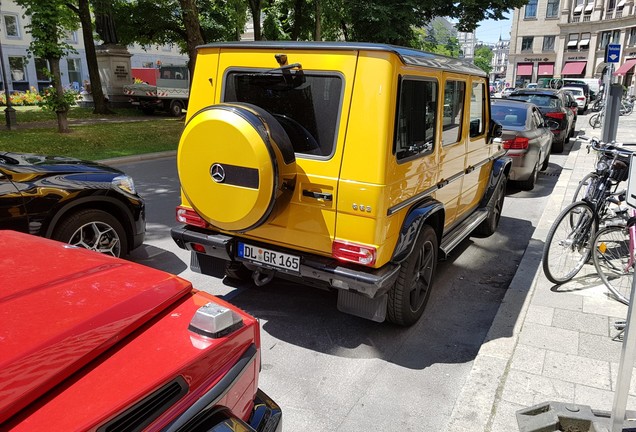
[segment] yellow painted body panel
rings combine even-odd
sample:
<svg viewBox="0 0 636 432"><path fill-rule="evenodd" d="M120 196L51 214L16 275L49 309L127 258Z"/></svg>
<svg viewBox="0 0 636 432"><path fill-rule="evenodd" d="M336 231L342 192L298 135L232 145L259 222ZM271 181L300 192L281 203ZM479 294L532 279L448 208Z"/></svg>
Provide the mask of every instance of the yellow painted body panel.
<svg viewBox="0 0 636 432"><path fill-rule="evenodd" d="M476 138L469 138L471 80L486 82L484 78L446 72L427 67L405 65L396 54L386 51L327 51L294 49L248 50L214 47L199 50L188 112L188 120L198 111L214 103L222 103L222 84L225 74L231 70L260 70L278 68L273 54L287 54L289 64L300 63L305 72L337 73L343 80L343 95L334 154L329 158L310 158L296 154L296 184L291 201L279 215L256 229L239 234L243 237L300 250L330 256L333 239L375 246L378 251L375 267L381 267L391 260L408 207L388 216L388 210L454 176L454 180L430 195L444 204L445 212L444 228L449 228L479 203L487 185L492 163L463 175L467 168L488 158L497 149L486 142L486 133ZM431 154L399 163L393 153L399 77L430 78L438 83L438 114L434 149ZM461 138L458 142L442 144L444 85L446 79L462 80L467 84ZM303 196L303 190L333 194L332 202ZM186 196L182 195L184 205L200 204L189 202ZM203 142L212 138L196 137ZM220 205L216 198L211 204ZM488 112L484 121L488 125ZM225 197L233 205L231 197Z"/></svg>

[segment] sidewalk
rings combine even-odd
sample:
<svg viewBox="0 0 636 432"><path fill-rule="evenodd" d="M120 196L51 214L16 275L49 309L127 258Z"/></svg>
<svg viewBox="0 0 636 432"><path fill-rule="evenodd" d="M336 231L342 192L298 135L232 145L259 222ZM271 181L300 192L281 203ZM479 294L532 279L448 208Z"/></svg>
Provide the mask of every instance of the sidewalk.
<svg viewBox="0 0 636 432"><path fill-rule="evenodd" d="M479 352L454 408L446 432L503 432L518 431L515 411L545 402L556 401L590 406L594 410L612 410L622 343L611 339L618 333L613 326L614 320L625 319L628 307L608 297L606 289L596 274L592 264L588 264L574 280L557 287L547 280L541 267L541 257L545 238L554 220L564 206L569 203L579 180L594 167L595 155L587 153L585 142L572 140L571 150L554 189L485 340ZM620 117L616 141L636 143L636 115ZM590 128L587 115L578 117L577 128L583 135L600 137L600 129ZM633 372L627 410L636 410L636 371Z"/></svg>

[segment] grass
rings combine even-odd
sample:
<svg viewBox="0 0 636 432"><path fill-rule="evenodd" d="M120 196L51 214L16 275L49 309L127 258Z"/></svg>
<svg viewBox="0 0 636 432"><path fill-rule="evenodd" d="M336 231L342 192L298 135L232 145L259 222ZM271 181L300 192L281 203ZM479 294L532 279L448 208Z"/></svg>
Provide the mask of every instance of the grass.
<svg viewBox="0 0 636 432"><path fill-rule="evenodd" d="M6 151L74 157L91 160L97 160L148 153L165 151L176 150L183 127L183 121L171 118L155 118L150 120L131 122L120 122L96 123L79 126L71 126L71 133L61 134L57 132L57 124L52 126L48 123L45 127L21 128L9 131L0 129L0 151ZM18 126L23 122L21 115L25 113L18 112Z"/></svg>
<svg viewBox="0 0 636 432"><path fill-rule="evenodd" d="M18 123L19 124L44 121L56 121L56 114L52 112L43 110L39 107L35 106L14 106ZM67 115L69 119L85 119L103 117L92 113L92 108L71 107ZM123 108L121 109L112 109L116 113L111 117L132 116L145 116L141 111L134 108ZM4 112L5 106L0 106L0 114L4 121Z"/></svg>

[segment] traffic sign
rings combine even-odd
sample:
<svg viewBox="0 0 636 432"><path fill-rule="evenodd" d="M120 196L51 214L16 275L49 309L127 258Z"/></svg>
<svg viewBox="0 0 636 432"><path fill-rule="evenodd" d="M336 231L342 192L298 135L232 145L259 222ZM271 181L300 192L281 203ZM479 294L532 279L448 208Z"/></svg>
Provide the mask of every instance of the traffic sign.
<svg viewBox="0 0 636 432"><path fill-rule="evenodd" d="M618 63L620 58L621 46L620 44L609 44L606 46L605 61L607 63Z"/></svg>

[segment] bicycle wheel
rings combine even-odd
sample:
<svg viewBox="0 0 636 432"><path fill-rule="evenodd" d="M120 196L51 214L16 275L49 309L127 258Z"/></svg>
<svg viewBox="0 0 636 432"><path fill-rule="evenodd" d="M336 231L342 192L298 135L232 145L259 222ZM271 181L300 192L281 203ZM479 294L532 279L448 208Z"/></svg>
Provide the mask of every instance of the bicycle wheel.
<svg viewBox="0 0 636 432"><path fill-rule="evenodd" d="M589 122L590 126L593 128L597 128L601 127L602 117L600 113L599 114L595 114L590 117Z"/></svg>
<svg viewBox="0 0 636 432"><path fill-rule="evenodd" d="M598 224L593 208L587 203L579 201L569 205L558 215L547 236L542 258L543 269L547 279L556 284L562 284L572 279L589 259L590 253L591 241L594 237Z"/></svg>
<svg viewBox="0 0 636 432"><path fill-rule="evenodd" d="M595 184L598 179L598 174L592 172L585 175L578 184L573 197L572 202L582 201L587 195L590 190Z"/></svg>
<svg viewBox="0 0 636 432"><path fill-rule="evenodd" d="M617 300L625 304L629 304L634 270L634 265L632 256L633 252L630 253L630 243L629 232L625 227L619 226L610 226L600 230L595 237L593 251L593 259L594 265L598 274L605 285Z"/></svg>

